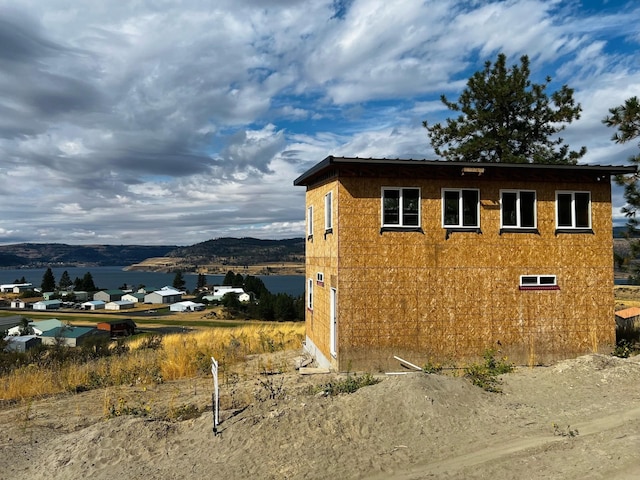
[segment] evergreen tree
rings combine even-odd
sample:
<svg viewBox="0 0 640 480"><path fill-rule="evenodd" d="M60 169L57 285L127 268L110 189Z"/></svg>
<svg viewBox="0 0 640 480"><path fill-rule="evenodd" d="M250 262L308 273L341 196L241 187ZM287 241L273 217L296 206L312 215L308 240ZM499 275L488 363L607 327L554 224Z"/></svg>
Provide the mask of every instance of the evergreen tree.
<svg viewBox="0 0 640 480"><path fill-rule="evenodd" d="M640 137L640 100L635 96L626 100L625 104L609 109L610 115L603 119L603 123L607 126L617 128L617 132L613 134L612 139L615 143L626 143ZM630 176L620 176L616 179L618 184L624 187L624 197L627 202L622 211L628 219L627 224L629 236L636 236L638 229L638 220L636 216L640 208L640 190L638 186L638 173ZM635 266L630 276L631 283L640 284L640 270ZM635 258L640 254L640 243L636 240L631 243L631 256ZM629 158L632 163L640 166L640 153Z"/></svg>
<svg viewBox="0 0 640 480"><path fill-rule="evenodd" d="M263 281L259 278L251 275L247 275L244 280L244 288L245 292L250 292L254 294L256 299L260 300L265 293L269 293Z"/></svg>
<svg viewBox="0 0 640 480"><path fill-rule="evenodd" d="M235 278L235 274L232 270L228 271L223 280L222 285L228 286L232 286Z"/></svg>
<svg viewBox="0 0 640 480"><path fill-rule="evenodd" d="M34 334L34 330L31 324L30 325L30 320L26 317L22 317L20 321L19 328L19 335L21 336L28 335L32 335Z"/></svg>
<svg viewBox="0 0 640 480"><path fill-rule="evenodd" d="M90 272L86 272L81 281L81 286L80 290L86 291L89 292L97 291L99 289L95 286L94 281L92 275Z"/></svg>
<svg viewBox="0 0 640 480"><path fill-rule="evenodd" d="M587 152L584 146L578 151L570 151L564 140L555 135L566 128L566 124L580 118L581 106L573 100L573 90L564 85L549 97L545 91L552 79L548 76L541 85L530 82L529 58L525 55L520 58L520 66L506 67L506 56L501 53L493 65L490 61L486 61L484 69L472 75L457 102L451 102L442 94L441 101L450 110L459 116L454 119L448 118L445 124L438 123L430 125L425 121L422 125L427 129L435 153L451 161L566 164L574 164Z"/></svg>
<svg viewBox="0 0 640 480"><path fill-rule="evenodd" d="M62 274L59 281L59 287L61 290L65 290L69 287L73 285L73 283L67 271L65 270Z"/></svg>
<svg viewBox="0 0 640 480"><path fill-rule="evenodd" d="M279 321L291 321L295 319L296 313L292 297L284 293L279 293L275 296L274 309L274 314L275 318Z"/></svg>
<svg viewBox="0 0 640 480"><path fill-rule="evenodd" d="M42 279L41 288L43 292L50 292L55 291L56 283L54 275L50 267L45 271Z"/></svg>
<svg viewBox="0 0 640 480"><path fill-rule="evenodd" d="M232 313L237 312L241 307L241 303L236 293L229 292L229 293L224 294L221 300L222 305L226 308Z"/></svg>
<svg viewBox="0 0 640 480"><path fill-rule="evenodd" d="M178 270L175 274L172 285L175 289L180 290L184 290L186 283L184 279L182 271Z"/></svg>
<svg viewBox="0 0 640 480"><path fill-rule="evenodd" d="M198 288L196 289L201 289L207 286L207 279L205 274L200 273L199 275L198 273L197 283L196 287Z"/></svg>
<svg viewBox="0 0 640 480"><path fill-rule="evenodd" d="M244 283L244 278L242 274L239 273L234 276L234 278L232 284L233 287L243 287Z"/></svg>

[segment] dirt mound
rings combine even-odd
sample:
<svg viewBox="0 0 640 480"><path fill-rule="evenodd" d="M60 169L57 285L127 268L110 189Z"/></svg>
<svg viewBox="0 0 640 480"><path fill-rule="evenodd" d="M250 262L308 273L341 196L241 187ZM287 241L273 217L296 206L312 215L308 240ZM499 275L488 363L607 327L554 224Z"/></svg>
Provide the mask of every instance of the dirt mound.
<svg viewBox="0 0 640 480"><path fill-rule="evenodd" d="M335 375L304 376L292 373L233 378L222 390L223 418L218 435L212 434L211 379L197 379L149 388L133 387L116 391L96 391L43 400L5 409L0 415L3 432L0 478L23 479L81 478L208 479L214 478L309 479L360 478L472 478L636 478L640 473L640 394L637 386L640 379L640 360L591 355L545 367L522 369L502 377L502 394L487 393L462 378L418 373L380 377L381 382L349 394L326 396L321 387L340 378ZM122 415L104 419L115 395L124 409L137 404L155 413L146 417ZM192 405L202 413L186 420L168 414L177 406Z"/></svg>

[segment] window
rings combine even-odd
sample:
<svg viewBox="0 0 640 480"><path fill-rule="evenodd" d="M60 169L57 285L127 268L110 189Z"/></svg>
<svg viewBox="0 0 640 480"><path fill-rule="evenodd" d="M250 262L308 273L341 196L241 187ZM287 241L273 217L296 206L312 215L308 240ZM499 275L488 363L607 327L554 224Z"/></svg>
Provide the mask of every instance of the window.
<svg viewBox="0 0 640 480"><path fill-rule="evenodd" d="M325 195L325 231L332 231L332 192L330 192Z"/></svg>
<svg viewBox="0 0 640 480"><path fill-rule="evenodd" d="M520 283L519 285L521 290L528 290L526 289L535 290L555 290L559 289L557 282L557 279L555 275L520 275Z"/></svg>
<svg viewBox="0 0 640 480"><path fill-rule="evenodd" d="M324 274L321 272L317 272L316 279L316 283L320 286L324 286Z"/></svg>
<svg viewBox="0 0 640 480"><path fill-rule="evenodd" d="M443 191L443 226L450 228L479 228L479 190L473 189L465 189L455 190L447 189Z"/></svg>
<svg viewBox="0 0 640 480"><path fill-rule="evenodd" d="M309 278L311 279L308 279L307 290L307 307L309 310L313 310L313 279Z"/></svg>
<svg viewBox="0 0 640 480"><path fill-rule="evenodd" d="M556 194L556 212L557 228L562 229L591 229L591 209L590 192L574 192L558 191Z"/></svg>
<svg viewBox="0 0 640 480"><path fill-rule="evenodd" d="M307 210L307 234L308 238L314 237L313 236L313 206L309 206Z"/></svg>
<svg viewBox="0 0 640 480"><path fill-rule="evenodd" d="M503 228L527 228L531 229L536 228L536 195L535 191L511 191L505 190L501 192L501 222Z"/></svg>
<svg viewBox="0 0 640 480"><path fill-rule="evenodd" d="M383 227L420 227L420 188L388 188L386 187L382 189L382 223Z"/></svg>

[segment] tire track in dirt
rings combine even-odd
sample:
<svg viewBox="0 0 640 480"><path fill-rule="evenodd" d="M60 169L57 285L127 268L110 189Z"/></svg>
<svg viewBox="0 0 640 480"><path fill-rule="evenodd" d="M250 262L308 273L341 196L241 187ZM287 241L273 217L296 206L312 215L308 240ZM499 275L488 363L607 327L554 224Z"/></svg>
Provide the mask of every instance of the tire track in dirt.
<svg viewBox="0 0 640 480"><path fill-rule="evenodd" d="M391 476L387 474L370 478L374 480L390 479L397 480L417 480L427 478L446 478L450 475L454 478L464 470L488 463L507 459L507 457L520 456L534 449L566 441L567 437L560 435L553 436L545 435L539 435L525 438L509 439L463 454L437 461L417 465L405 471L394 472ZM575 425L579 433L575 440L623 427L627 423L640 420L640 406L632 409L597 418ZM614 478L624 479L629 478L640 478L640 465L629 470L617 472L620 474Z"/></svg>

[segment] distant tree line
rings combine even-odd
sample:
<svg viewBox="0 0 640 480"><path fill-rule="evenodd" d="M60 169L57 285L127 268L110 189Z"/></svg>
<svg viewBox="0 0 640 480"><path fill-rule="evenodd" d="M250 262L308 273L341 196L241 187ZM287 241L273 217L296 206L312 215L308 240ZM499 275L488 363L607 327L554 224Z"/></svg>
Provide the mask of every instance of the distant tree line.
<svg viewBox="0 0 640 480"><path fill-rule="evenodd" d="M273 294L266 287L260 278L250 275L237 274L232 271L228 271L223 280L223 285L241 288L252 296L252 300L247 303L240 302L237 293L228 293L223 296L221 303L230 313L248 318L270 321L304 321L304 301L303 296L294 296L284 293Z"/></svg>
<svg viewBox="0 0 640 480"><path fill-rule="evenodd" d="M99 290L98 289L95 284L91 273L87 272L82 278L77 277L73 282L66 270L62 273L59 283L56 283L55 277L50 267L44 273L41 284L41 288L43 292L50 292L58 290L66 290L73 285L74 290L91 292Z"/></svg>

